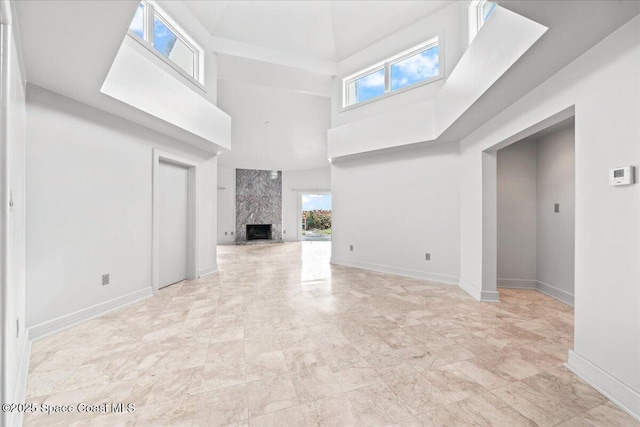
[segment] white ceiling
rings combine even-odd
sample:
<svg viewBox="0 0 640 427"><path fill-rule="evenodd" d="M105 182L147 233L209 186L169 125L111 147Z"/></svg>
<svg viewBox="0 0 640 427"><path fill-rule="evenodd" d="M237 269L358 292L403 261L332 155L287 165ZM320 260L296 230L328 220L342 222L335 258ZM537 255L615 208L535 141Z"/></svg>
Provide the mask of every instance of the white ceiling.
<svg viewBox="0 0 640 427"><path fill-rule="evenodd" d="M452 1L202 1L192 0L184 2L212 36L224 38L262 47L327 61L341 61L375 42L424 17L454 2Z"/></svg>

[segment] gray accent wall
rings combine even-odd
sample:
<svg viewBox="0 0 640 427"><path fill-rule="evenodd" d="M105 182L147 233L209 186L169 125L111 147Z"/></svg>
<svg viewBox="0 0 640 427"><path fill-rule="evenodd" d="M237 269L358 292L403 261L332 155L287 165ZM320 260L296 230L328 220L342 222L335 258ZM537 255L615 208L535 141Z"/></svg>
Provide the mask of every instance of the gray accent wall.
<svg viewBox="0 0 640 427"><path fill-rule="evenodd" d="M571 126L539 139L537 146L537 280L543 284L549 285L573 295L574 290L575 230L575 140L574 127ZM554 212L555 203L559 203L559 213Z"/></svg>
<svg viewBox="0 0 640 427"><path fill-rule="evenodd" d="M573 305L574 292L575 248L575 137L573 120L532 136L498 151L497 160L497 187L498 251L497 266L498 286L536 289ZM559 204L559 212L555 212L555 204Z"/></svg>
<svg viewBox="0 0 640 427"><path fill-rule="evenodd" d="M272 224L272 241L282 241L282 172L278 171L277 178L271 179L271 170L236 169L236 243L246 242L246 224Z"/></svg>
<svg viewBox="0 0 640 427"><path fill-rule="evenodd" d="M537 197L536 193L537 155L537 141L526 140L518 142L498 151L497 156L497 190L498 194L497 203L497 243L498 247L497 268L498 279L515 279L523 281L529 285L536 280L537 260L536 240L537 236L536 223L536 215Z"/></svg>

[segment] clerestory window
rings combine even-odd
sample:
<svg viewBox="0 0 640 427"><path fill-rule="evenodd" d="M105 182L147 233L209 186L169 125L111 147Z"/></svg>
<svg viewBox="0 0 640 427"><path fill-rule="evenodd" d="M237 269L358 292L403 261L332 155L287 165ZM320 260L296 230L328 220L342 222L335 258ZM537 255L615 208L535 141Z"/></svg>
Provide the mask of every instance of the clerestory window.
<svg viewBox="0 0 640 427"><path fill-rule="evenodd" d="M441 52L437 37L428 41L349 76L343 80L343 107L348 107L371 100L391 93L409 88L435 80L442 77L440 62Z"/></svg>
<svg viewBox="0 0 640 427"><path fill-rule="evenodd" d="M468 13L469 21L469 44L474 39L480 29L490 17L496 8L496 4L487 0L472 0L469 4L469 9Z"/></svg>
<svg viewBox="0 0 640 427"><path fill-rule="evenodd" d="M202 83L202 51L192 39L181 29L162 11L152 1L142 0L139 5L129 28L129 34L139 39L145 46L165 59L180 72Z"/></svg>

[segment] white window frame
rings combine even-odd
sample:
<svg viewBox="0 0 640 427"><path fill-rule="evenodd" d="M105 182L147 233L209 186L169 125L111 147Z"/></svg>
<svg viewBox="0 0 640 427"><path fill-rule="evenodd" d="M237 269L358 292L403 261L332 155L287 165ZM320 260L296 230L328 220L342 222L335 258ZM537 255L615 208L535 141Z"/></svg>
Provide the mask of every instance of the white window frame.
<svg viewBox="0 0 640 427"><path fill-rule="evenodd" d="M487 0L473 0L469 2L468 10L469 32L469 45L471 43L479 31L481 27L485 24L486 20L483 18L482 9L485 4L490 2Z"/></svg>
<svg viewBox="0 0 640 427"><path fill-rule="evenodd" d="M444 49L442 41L442 36L438 35L418 45L406 50L344 78L342 84L342 111L348 110L356 107L368 104L395 94L410 90L423 85L431 83L444 77ZM393 90L391 88L391 66L410 57L421 53L434 47L438 45L438 74L434 76L418 82ZM355 81L365 76L382 69L384 72L384 93L380 95L361 102L350 103L349 85Z"/></svg>
<svg viewBox="0 0 640 427"><path fill-rule="evenodd" d="M162 10L155 2L148 0L142 0L140 3L144 5L143 12L143 36L142 38L130 29L127 34L139 42L155 55L173 68L182 75L190 80L203 90L204 82L204 62L203 51L196 42L171 19L169 15ZM193 52L194 63L193 64L194 75L191 75L181 67L156 49L154 45L154 17L163 23L182 42Z"/></svg>

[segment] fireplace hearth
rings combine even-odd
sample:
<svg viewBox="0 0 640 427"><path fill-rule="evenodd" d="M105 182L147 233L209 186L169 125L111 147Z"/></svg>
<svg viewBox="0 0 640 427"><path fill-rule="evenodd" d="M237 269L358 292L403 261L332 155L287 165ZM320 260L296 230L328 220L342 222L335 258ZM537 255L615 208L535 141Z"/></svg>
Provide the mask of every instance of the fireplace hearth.
<svg viewBox="0 0 640 427"><path fill-rule="evenodd" d="M260 239L267 240L272 240L272 224L246 224L246 232L247 240L256 240Z"/></svg>

